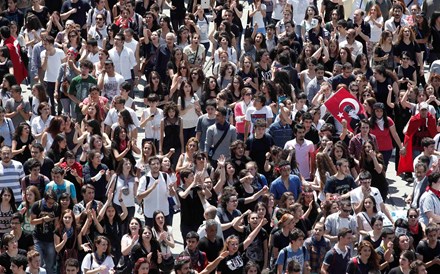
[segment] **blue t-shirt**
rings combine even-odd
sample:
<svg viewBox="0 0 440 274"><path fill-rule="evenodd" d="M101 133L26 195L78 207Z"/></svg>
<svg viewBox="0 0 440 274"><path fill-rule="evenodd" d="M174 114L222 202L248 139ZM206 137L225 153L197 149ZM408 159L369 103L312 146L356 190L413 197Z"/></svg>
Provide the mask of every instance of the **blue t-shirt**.
<svg viewBox="0 0 440 274"><path fill-rule="evenodd" d="M278 256L276 263L277 267L279 265L283 265L283 274L285 271L290 261L294 260L300 264L301 268L301 274L303 271L304 263L309 260L309 256L307 251L305 247L302 246L302 247L295 251L293 251L291 246L289 244L289 246L281 250ZM287 251L287 261L285 257Z"/></svg>
<svg viewBox="0 0 440 274"><path fill-rule="evenodd" d="M56 184L54 181L52 181L46 185L45 190L45 192L50 189L54 190L57 195L57 199L59 199L61 195L61 194L66 192L70 195L72 199L76 199L76 190L74 184L69 181L65 180L64 179L64 183L61 185Z"/></svg>
<svg viewBox="0 0 440 274"><path fill-rule="evenodd" d="M292 175L289 175L289 186L287 190L281 178L281 176L274 180L271 185L270 188L270 192L275 195L274 196L275 200L280 200L281 197L283 193L288 192L288 191L293 193L296 201L298 198L300 193L302 192L301 187L302 184L298 176L294 175L290 174Z"/></svg>

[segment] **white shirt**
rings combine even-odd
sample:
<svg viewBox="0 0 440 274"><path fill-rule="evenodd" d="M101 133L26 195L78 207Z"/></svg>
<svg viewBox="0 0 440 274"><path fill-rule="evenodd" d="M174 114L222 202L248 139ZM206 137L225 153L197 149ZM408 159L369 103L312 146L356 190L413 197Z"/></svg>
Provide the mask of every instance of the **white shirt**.
<svg viewBox="0 0 440 274"><path fill-rule="evenodd" d="M125 81L124 77L120 74L116 72L115 71L115 76L111 77L106 73L104 76L104 84L103 88L102 95L103 96L109 99L109 101L112 101L115 96L120 95L120 85Z"/></svg>
<svg viewBox="0 0 440 274"><path fill-rule="evenodd" d="M267 125L267 120L269 119L273 119L273 114L271 109L267 106L263 106L260 110L255 110L257 109L253 106L247 109L245 115L245 121L249 121L251 125L250 128L250 134L252 134L254 125L257 120L264 120Z"/></svg>
<svg viewBox="0 0 440 274"><path fill-rule="evenodd" d="M95 253L88 253L84 258L81 265L81 269L83 273L85 273L85 269L91 270L99 268L102 265L104 265L108 268L104 271L97 272L100 274L106 274L110 273L109 270L113 268L115 266L113 260L111 256L106 256L106 257L103 263L100 266L93 258L93 254Z"/></svg>
<svg viewBox="0 0 440 274"><path fill-rule="evenodd" d="M362 187L360 186L350 191L350 196L351 204L356 204L361 203L364 198L364 195L362 191ZM383 202L382 196L381 195L378 189L374 187L370 187L371 191L370 190L370 195L374 197L376 203L376 207L379 212L381 211L381 205Z"/></svg>
<svg viewBox="0 0 440 274"><path fill-rule="evenodd" d="M159 182L152 192L143 199L143 207L144 213L147 218L152 218L154 211L159 210L163 211L165 216L169 216L169 204L168 199L169 195L168 186L172 183L170 175L166 175L168 179L165 181L163 173L161 172L158 178ZM138 195L148 189L152 188L156 179L153 178L150 170L145 176L141 177L137 193ZM149 177L149 182L147 188L147 177Z"/></svg>
<svg viewBox="0 0 440 274"><path fill-rule="evenodd" d="M49 125L51 120L53 119L53 116L49 115L45 123L41 118L41 116L38 116L33 119L31 123L31 131L33 135L39 134L43 132ZM35 140L37 141L35 142L40 143L41 141L41 137Z"/></svg>
<svg viewBox="0 0 440 274"><path fill-rule="evenodd" d="M55 54L51 56L49 54L47 62L47 66L44 77L44 81L53 83L57 81L58 75L62 62L62 60L66 57L64 51L60 49L56 48L55 49ZM41 59L42 64L46 55L47 50L43 50L40 55Z"/></svg>
<svg viewBox="0 0 440 274"><path fill-rule="evenodd" d="M353 59L356 59L357 56L363 52L363 47L362 43L356 40L352 43L354 44L349 44L347 40L343 41L344 42L339 43L339 48L346 47L350 49L351 50L351 54Z"/></svg>
<svg viewBox="0 0 440 274"><path fill-rule="evenodd" d="M135 197L136 193L134 193L134 187L135 183L133 182L137 181L137 177L132 177L130 181L128 183L129 194L127 195L122 194L121 196L126 207L134 207L135 205ZM120 206L119 198L119 193L124 186L125 184L124 179L125 178L121 175L114 174L112 180L114 180L116 184L115 189L115 194L113 199L113 203L119 206Z"/></svg>
<svg viewBox="0 0 440 274"><path fill-rule="evenodd" d="M261 12L266 10L266 6L265 4L261 4L261 11L258 11L255 13L254 14L252 18L253 20L253 24L257 23L258 24L258 28L264 28L265 26L263 19L263 16ZM255 6L256 5L252 4L250 10L251 12L255 10Z"/></svg>
<svg viewBox="0 0 440 274"><path fill-rule="evenodd" d="M155 111L153 120L149 121L145 124L145 138L148 139L152 139L159 140L160 138L160 124L163 117L163 110L158 108L156 108L156 113ZM143 111L143 112L141 120L144 119L148 118L151 114L151 110L152 109L148 108Z"/></svg>
<svg viewBox="0 0 440 274"><path fill-rule="evenodd" d="M118 122L118 112L115 108L111 108L107 114L106 118L105 119L104 124L110 126L110 128L113 124ZM135 126L139 128L140 124L139 120L136 115L136 114L133 110L133 109L125 107L125 109L129 111Z"/></svg>
<svg viewBox="0 0 440 274"><path fill-rule="evenodd" d="M131 80L131 71L137 63L135 58L134 53L131 49L125 46L124 46L120 54L119 54L114 46L109 52L110 59L113 61L115 67L115 71L123 76L125 80Z"/></svg>

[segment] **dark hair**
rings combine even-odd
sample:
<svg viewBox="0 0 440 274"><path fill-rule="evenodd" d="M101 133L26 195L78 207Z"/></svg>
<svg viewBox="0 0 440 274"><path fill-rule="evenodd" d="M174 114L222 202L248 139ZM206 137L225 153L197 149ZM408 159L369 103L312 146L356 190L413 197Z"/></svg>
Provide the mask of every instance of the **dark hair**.
<svg viewBox="0 0 440 274"><path fill-rule="evenodd" d="M295 228L291 231L293 232L290 232L289 236L289 240L291 241L295 241L299 239L300 238L304 238L305 236L304 232L297 228Z"/></svg>
<svg viewBox="0 0 440 274"><path fill-rule="evenodd" d="M10 199L9 203L13 212L16 212L17 210L16 206L14 193L12 189L9 187L3 187L0 193L0 203L1 203L3 198L2 197L5 192L7 192L11 195L11 199Z"/></svg>
<svg viewBox="0 0 440 274"><path fill-rule="evenodd" d="M157 210L153 212L153 226L154 230L158 233L160 233L162 229L159 226L156 221L156 217L160 214L162 214L164 217L165 219L165 215L164 212L160 210ZM164 231L168 231L168 229L166 223L164 223L163 229Z"/></svg>
<svg viewBox="0 0 440 274"><path fill-rule="evenodd" d="M28 264L28 261L26 256L19 254L15 255L17 256L11 257L11 263L12 263L18 267L18 268L22 267L23 271L25 271Z"/></svg>
<svg viewBox="0 0 440 274"><path fill-rule="evenodd" d="M432 184L437 183L439 181L440 177L440 173L439 172L435 172L433 173L428 176L429 186L432 186Z"/></svg>
<svg viewBox="0 0 440 274"><path fill-rule="evenodd" d="M199 241L200 237L198 233L194 231L191 231L187 233L185 237L185 240L192 239L196 239L196 241Z"/></svg>

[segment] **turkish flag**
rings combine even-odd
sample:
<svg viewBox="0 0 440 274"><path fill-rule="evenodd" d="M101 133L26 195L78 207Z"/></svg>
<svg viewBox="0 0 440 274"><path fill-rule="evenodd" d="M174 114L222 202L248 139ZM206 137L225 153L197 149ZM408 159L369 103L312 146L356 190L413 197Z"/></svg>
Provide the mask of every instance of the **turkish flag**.
<svg viewBox="0 0 440 274"><path fill-rule="evenodd" d="M357 128L359 126L360 120L364 119L367 117L363 106L351 93L344 88L340 88L336 93L327 100L324 104L329 112L333 115L335 119L342 123L342 119L347 121L347 127L349 131L354 132Z"/></svg>

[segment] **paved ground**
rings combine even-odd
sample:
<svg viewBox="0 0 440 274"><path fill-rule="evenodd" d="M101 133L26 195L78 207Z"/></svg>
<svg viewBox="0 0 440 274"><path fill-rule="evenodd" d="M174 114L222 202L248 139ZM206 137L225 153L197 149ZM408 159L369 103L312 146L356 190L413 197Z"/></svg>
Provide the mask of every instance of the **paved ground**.
<svg viewBox="0 0 440 274"><path fill-rule="evenodd" d="M407 182L403 181L400 177L396 176L394 162L393 158L389 165L387 175L388 180L390 184L389 187L389 191L391 198L386 201L388 206L390 210L394 211L403 209L407 208L404 201L406 196L411 193L412 189ZM176 246L173 250L173 254L178 254L183 251L183 243L179 228L180 222L180 215L178 214L174 216L173 225L173 233L176 244ZM143 85L144 81L141 81L140 85L138 86L139 92L136 92L136 96L135 101L137 109L136 112L138 117L141 117L144 105L142 95L143 97ZM139 146L144 135L144 130L139 128L138 142ZM24 96L26 97L30 96L30 91L25 85L21 85L24 91ZM169 10L164 10L165 14L169 14ZM213 26L211 23L211 29ZM246 14L245 12L242 14ZM244 21L245 19L241 20Z"/></svg>

